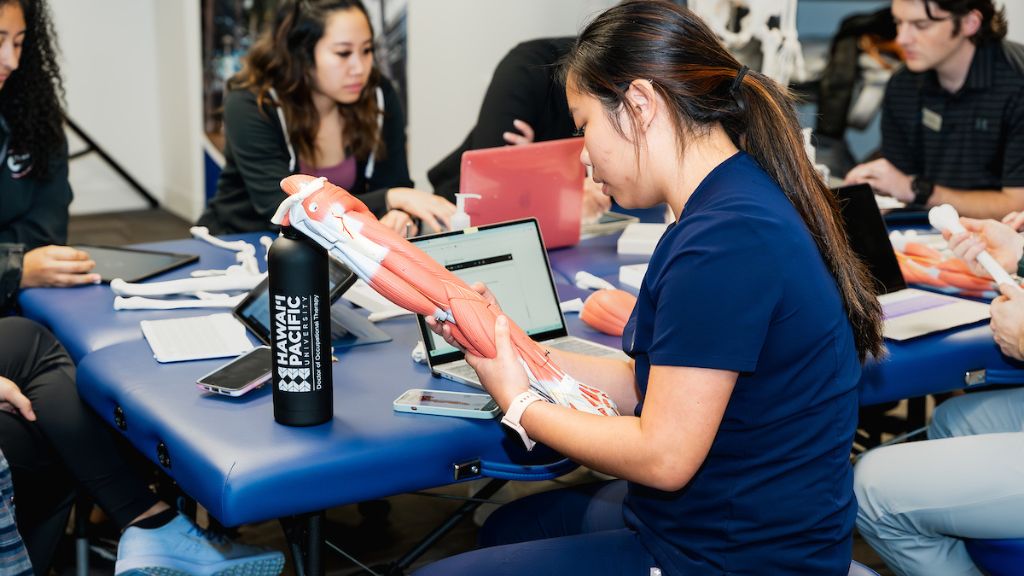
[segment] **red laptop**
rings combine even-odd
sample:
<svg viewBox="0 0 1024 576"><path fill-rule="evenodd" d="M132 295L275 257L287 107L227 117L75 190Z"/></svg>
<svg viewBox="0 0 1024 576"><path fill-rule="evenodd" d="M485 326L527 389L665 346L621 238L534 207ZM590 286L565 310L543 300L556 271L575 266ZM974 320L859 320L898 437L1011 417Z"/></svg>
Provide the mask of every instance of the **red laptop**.
<svg viewBox="0 0 1024 576"><path fill-rule="evenodd" d="M580 238L583 183L586 171L580 160L583 138L571 138L516 146L509 146L467 151L462 155L460 192L478 194L482 199L466 199L466 211L473 226L525 218L537 218L546 248L553 248L576 245Z"/></svg>

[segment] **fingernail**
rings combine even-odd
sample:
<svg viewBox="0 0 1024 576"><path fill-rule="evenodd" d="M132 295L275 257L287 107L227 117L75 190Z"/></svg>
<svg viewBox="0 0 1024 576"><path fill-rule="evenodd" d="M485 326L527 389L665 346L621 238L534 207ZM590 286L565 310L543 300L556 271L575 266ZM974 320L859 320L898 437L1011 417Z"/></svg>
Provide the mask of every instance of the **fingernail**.
<svg viewBox="0 0 1024 576"><path fill-rule="evenodd" d="M498 324L502 326L508 325L507 324L507 319L504 315L500 315L497 319Z"/></svg>

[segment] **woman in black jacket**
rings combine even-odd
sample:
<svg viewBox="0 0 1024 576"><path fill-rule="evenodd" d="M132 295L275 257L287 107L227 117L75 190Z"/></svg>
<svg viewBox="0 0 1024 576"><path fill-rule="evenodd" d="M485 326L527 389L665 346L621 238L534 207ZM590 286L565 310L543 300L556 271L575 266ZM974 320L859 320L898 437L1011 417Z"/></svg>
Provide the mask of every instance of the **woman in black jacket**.
<svg viewBox="0 0 1024 576"><path fill-rule="evenodd" d="M14 307L19 288L37 286L65 286L99 282L99 275L89 273L94 264L86 253L63 245L67 241L68 207L72 198L68 177L68 149L63 130L62 86L51 27L40 2L28 2L19 29L7 31L10 47L0 51L0 314Z"/></svg>
<svg viewBox="0 0 1024 576"><path fill-rule="evenodd" d="M358 196L383 223L400 232L415 232L413 217L436 229L448 228L454 207L448 200L413 188L407 167L404 118L396 92L373 64L374 36L365 8L359 0L320 0L285 4L277 13L273 25L248 52L242 71L228 82L229 92L225 100L226 164L218 183L218 189L199 222L218 234L271 229L270 219L285 195L278 184L285 177L298 172L324 177Z"/></svg>

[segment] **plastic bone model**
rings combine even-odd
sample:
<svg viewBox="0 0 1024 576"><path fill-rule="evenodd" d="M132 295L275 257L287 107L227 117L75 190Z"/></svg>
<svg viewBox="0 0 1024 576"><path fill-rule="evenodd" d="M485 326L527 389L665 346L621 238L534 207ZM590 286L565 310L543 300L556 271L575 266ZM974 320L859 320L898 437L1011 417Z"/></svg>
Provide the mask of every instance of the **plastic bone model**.
<svg viewBox="0 0 1024 576"><path fill-rule="evenodd" d="M362 202L324 179L305 175L294 175L282 180L281 187L289 196L280 206L272 222L293 227L321 245L385 298L408 310L450 324L452 337L471 354L492 358L497 354L494 339L494 323L500 311L456 276L403 238L379 223ZM608 415L618 415L614 401L604 392L576 381L556 365L539 345L529 338L523 330L510 321L511 337L533 389L549 401L590 413Z"/></svg>
<svg viewBox="0 0 1024 576"><path fill-rule="evenodd" d="M936 235L918 235L914 230L890 232L889 238L897 258L900 270L906 282L933 286L944 292L991 299L997 296L996 286L992 279L975 275L965 262L946 250L946 242Z"/></svg>
<svg viewBox="0 0 1024 576"><path fill-rule="evenodd" d="M130 283L120 279L111 280L110 286L115 295L114 310L135 309L223 308L233 308L244 298L244 294L229 295L225 292L247 292L256 286L267 276L259 271L254 246L243 240L228 242L211 236L207 228L197 226L189 229L192 236L217 247L236 252L236 263L223 270L195 270L189 278L159 282ZM169 300L159 299L160 297L186 295L194 297ZM269 246L269 237L264 236L259 239L263 246Z"/></svg>
<svg viewBox="0 0 1024 576"><path fill-rule="evenodd" d="M955 208L948 204L944 204L930 208L928 218L930 224L941 232L947 230L953 234L958 234L966 232L959 220L959 216ZM977 255L976 260L989 274L998 285L1004 283L1016 286L1016 284L1009 275L994 259L987 251L984 250Z"/></svg>
<svg viewBox="0 0 1024 576"><path fill-rule="evenodd" d="M797 0L690 0L687 4L690 9L701 17L730 50L745 49L754 39L760 43L762 55L760 71L784 86L789 84L790 80L803 81L807 75L796 26ZM740 7L745 8L747 12L739 21L739 30L734 32L730 28Z"/></svg>

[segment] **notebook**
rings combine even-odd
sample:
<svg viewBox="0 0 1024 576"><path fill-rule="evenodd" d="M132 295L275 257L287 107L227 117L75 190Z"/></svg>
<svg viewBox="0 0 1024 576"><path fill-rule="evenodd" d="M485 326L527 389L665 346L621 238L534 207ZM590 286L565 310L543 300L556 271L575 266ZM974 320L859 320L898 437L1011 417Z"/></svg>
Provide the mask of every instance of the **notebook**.
<svg viewBox="0 0 1024 576"><path fill-rule="evenodd" d="M245 327L227 313L218 313L213 315L155 320L144 320L140 322L141 329L157 361L164 363L237 356L252 349L252 345L245 334Z"/></svg>
<svg viewBox="0 0 1024 576"><path fill-rule="evenodd" d="M523 218L537 218L545 246L551 248L575 245L579 242L581 229L583 182L586 172L580 160L583 138L571 138L523 145L509 146L466 151L462 156L460 192L480 195L482 199L466 199L466 210L472 224L476 226Z"/></svg>
<svg viewBox="0 0 1024 576"><path fill-rule="evenodd" d="M883 220L871 188L866 183L834 189L840 202L842 214L851 247L866 264L876 283L884 317L884 336L892 340L901 341L989 319L989 308L987 304L927 291L908 288L902 275Z"/></svg>
<svg viewBox="0 0 1024 576"><path fill-rule="evenodd" d="M544 247L541 241L536 219L526 219L411 239L422 250L468 283L483 281L494 294L505 313L535 340L553 348L604 357L628 358L621 350L568 335ZM417 318L425 348L427 361L434 375L474 386L481 387L476 373L465 361L463 353L430 331L423 316Z"/></svg>

